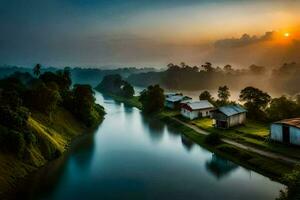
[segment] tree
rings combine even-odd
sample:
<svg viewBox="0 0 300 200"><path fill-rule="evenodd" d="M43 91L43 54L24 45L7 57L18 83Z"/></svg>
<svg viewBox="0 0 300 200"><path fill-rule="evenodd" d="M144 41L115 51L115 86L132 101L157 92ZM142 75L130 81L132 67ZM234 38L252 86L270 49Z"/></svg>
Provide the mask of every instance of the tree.
<svg viewBox="0 0 300 200"><path fill-rule="evenodd" d="M55 109L57 105L61 100L61 97L58 91L54 89L48 87L43 83L41 83L36 86L30 90L25 93L25 99L26 105L43 113L48 114L51 118L51 114Z"/></svg>
<svg viewBox="0 0 300 200"><path fill-rule="evenodd" d="M207 100L212 103L213 101L214 103L214 99L211 94L207 91L203 91L199 96L199 100Z"/></svg>
<svg viewBox="0 0 300 200"><path fill-rule="evenodd" d="M286 96L280 96L282 97L272 99L272 100L268 109L267 108L267 113L268 117L271 121L275 121L283 119L296 117L300 115L300 105L296 103L296 102L292 100L287 98Z"/></svg>
<svg viewBox="0 0 300 200"><path fill-rule="evenodd" d="M128 83L129 82L124 81L124 82L123 86L121 90L121 94L122 96L130 98L133 97L134 93L134 89L133 86Z"/></svg>
<svg viewBox="0 0 300 200"><path fill-rule="evenodd" d="M203 67L205 71L210 72L214 72L215 69L213 68L211 63L209 62L207 62L204 64L200 66Z"/></svg>
<svg viewBox="0 0 300 200"><path fill-rule="evenodd" d="M218 96L219 100L222 104L226 104L228 101L230 96L230 92L228 87L226 85L224 86L220 86L218 89Z"/></svg>
<svg viewBox="0 0 300 200"><path fill-rule="evenodd" d="M241 92L239 96L239 100L242 102L245 102L244 105L247 109L248 111L248 115L250 118L254 118L263 120L265 118L265 114L264 112L266 107L271 100L271 98L267 93L260 90L256 88L252 87L245 87Z"/></svg>
<svg viewBox="0 0 300 200"><path fill-rule="evenodd" d="M142 108L143 112L148 113L152 113L157 112L163 109L164 105L165 98L163 89L158 85L154 85L154 86L151 85L146 89L142 91L140 96L139 100L142 104Z"/></svg>
<svg viewBox="0 0 300 200"><path fill-rule="evenodd" d="M223 68L224 72L229 73L234 71L232 67L232 66L227 64L227 66L226 64Z"/></svg>
<svg viewBox="0 0 300 200"><path fill-rule="evenodd" d="M33 67L33 71L34 75L39 76L41 73L41 64L36 64L34 68Z"/></svg>
<svg viewBox="0 0 300 200"><path fill-rule="evenodd" d="M245 87L241 92L239 96L240 101L245 102L245 107L251 107L259 109L265 109L268 104L271 100L271 97L267 93L260 90L256 88L252 87Z"/></svg>

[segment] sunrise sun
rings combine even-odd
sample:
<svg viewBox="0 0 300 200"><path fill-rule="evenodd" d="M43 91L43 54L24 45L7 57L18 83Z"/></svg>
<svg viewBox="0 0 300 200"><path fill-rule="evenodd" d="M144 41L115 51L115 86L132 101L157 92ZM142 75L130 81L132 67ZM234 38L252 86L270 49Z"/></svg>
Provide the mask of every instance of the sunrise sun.
<svg viewBox="0 0 300 200"><path fill-rule="evenodd" d="M284 37L289 37L290 35L290 33L289 32L285 32L284 35Z"/></svg>

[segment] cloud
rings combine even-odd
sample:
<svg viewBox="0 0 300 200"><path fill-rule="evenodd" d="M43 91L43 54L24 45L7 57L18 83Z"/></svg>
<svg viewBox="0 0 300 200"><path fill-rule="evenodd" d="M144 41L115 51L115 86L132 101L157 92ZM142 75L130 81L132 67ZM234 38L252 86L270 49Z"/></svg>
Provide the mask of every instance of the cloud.
<svg viewBox="0 0 300 200"><path fill-rule="evenodd" d="M217 40L214 45L217 48L233 48L242 47L258 43L266 41L271 40L275 32L273 31L271 32L267 32L263 35L259 37L255 35L251 36L250 35L246 33L244 34L239 38L234 38Z"/></svg>

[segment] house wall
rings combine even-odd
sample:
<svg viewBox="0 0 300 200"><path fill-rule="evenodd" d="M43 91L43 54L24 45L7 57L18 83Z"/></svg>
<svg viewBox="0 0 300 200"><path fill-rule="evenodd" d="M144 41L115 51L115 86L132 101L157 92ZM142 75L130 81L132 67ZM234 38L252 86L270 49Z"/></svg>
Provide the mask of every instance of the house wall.
<svg viewBox="0 0 300 200"><path fill-rule="evenodd" d="M165 101L165 107L172 109L175 107L173 102Z"/></svg>
<svg viewBox="0 0 300 200"><path fill-rule="evenodd" d="M243 124L244 124L246 120L246 113L243 113L229 117L228 123L230 128L231 127L238 125Z"/></svg>
<svg viewBox="0 0 300 200"><path fill-rule="evenodd" d="M271 124L271 139L276 141L280 141L281 142L283 140L282 135L282 125L280 124Z"/></svg>
<svg viewBox="0 0 300 200"><path fill-rule="evenodd" d="M187 109L183 108L181 108L181 115L185 117L190 119L191 120L198 118L200 113L202 113L202 117L209 117L210 115L210 111L211 109L195 110L191 111Z"/></svg>
<svg viewBox="0 0 300 200"><path fill-rule="evenodd" d="M295 127L291 127L290 125L290 143L296 145L300 145L300 129Z"/></svg>

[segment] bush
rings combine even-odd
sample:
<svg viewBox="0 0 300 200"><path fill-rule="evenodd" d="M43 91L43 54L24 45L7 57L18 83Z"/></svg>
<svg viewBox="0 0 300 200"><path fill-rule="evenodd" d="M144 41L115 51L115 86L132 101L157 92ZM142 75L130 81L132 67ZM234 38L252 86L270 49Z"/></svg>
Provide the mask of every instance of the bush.
<svg viewBox="0 0 300 200"><path fill-rule="evenodd" d="M0 141L1 149L4 150L8 151L8 152L16 154L19 158L22 158L25 150L26 140L25 142L24 136L23 134L17 131L7 129L7 128L0 125Z"/></svg>
<svg viewBox="0 0 300 200"><path fill-rule="evenodd" d="M221 143L221 139L219 134L217 133L212 133L208 135L207 135L204 140L205 143L211 145L215 146L216 145L220 144Z"/></svg>

